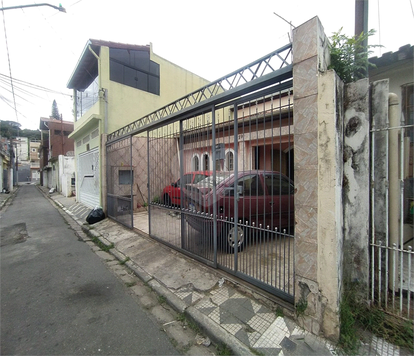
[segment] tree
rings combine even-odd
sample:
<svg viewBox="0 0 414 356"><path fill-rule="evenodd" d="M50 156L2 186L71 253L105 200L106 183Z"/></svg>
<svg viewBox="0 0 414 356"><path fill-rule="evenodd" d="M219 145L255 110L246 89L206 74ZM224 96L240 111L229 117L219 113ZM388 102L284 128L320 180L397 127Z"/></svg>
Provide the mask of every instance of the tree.
<svg viewBox="0 0 414 356"><path fill-rule="evenodd" d="M54 99L52 106L52 110L51 117L55 118L55 119L59 120L61 119L58 108L56 101Z"/></svg>
<svg viewBox="0 0 414 356"><path fill-rule="evenodd" d="M331 64L328 69L334 69L340 78L346 83L353 82L366 77L368 73L367 74L368 67L375 67L375 65L369 62L368 56L372 53L371 48L382 47L379 45L368 45L365 51L363 44L365 40L368 40L368 37L374 35L375 31L371 30L367 33L362 33L358 36L354 37L348 37L341 33L342 28L337 32L336 32L330 37L331 41L330 53L331 55Z"/></svg>

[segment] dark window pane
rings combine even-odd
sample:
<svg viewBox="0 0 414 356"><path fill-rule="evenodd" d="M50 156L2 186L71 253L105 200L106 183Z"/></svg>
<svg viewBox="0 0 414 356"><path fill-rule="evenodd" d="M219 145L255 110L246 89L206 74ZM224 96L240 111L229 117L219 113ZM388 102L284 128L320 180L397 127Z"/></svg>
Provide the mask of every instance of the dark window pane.
<svg viewBox="0 0 414 356"><path fill-rule="evenodd" d="M137 86L136 70L126 67L124 67L124 73L123 84L136 88Z"/></svg>
<svg viewBox="0 0 414 356"><path fill-rule="evenodd" d="M116 61L111 61L110 64L110 80L114 81L118 83L122 83L123 81L123 67L121 64L114 62Z"/></svg>
<svg viewBox="0 0 414 356"><path fill-rule="evenodd" d="M159 77L160 73L160 71L159 67L160 67L158 63L151 61L150 62L150 73L158 77Z"/></svg>
<svg viewBox="0 0 414 356"><path fill-rule="evenodd" d="M142 72L138 71L136 71L136 88L139 89L146 91L148 91L148 75Z"/></svg>
<svg viewBox="0 0 414 356"><path fill-rule="evenodd" d="M149 78L149 84L148 91L154 94L159 95L160 93L160 81L158 77L155 77L150 75Z"/></svg>

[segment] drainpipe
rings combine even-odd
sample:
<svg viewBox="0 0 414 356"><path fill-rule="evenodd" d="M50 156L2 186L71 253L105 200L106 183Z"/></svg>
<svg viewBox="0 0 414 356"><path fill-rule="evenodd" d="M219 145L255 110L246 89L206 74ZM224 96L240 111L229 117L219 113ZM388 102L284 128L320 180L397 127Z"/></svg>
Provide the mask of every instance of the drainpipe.
<svg viewBox="0 0 414 356"><path fill-rule="evenodd" d="M399 105L398 96L393 93L389 93L389 105L388 109L389 115L389 160L388 164L389 180L389 234L390 238L389 242L391 249L394 245L399 246L399 221L401 213L400 208L400 184L399 179L400 173L399 164L400 160L399 149L399 131L400 125L399 114ZM395 284L399 277L394 278L394 263L398 262L394 260L394 255L391 251L390 256L390 263L388 269L390 273L389 285L390 289L394 291L396 287Z"/></svg>

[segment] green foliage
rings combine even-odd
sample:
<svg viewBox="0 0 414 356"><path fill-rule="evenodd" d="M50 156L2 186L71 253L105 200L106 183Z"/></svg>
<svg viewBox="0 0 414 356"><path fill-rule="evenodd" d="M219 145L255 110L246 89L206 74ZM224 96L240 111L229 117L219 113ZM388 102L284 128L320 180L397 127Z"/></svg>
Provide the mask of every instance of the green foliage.
<svg viewBox="0 0 414 356"><path fill-rule="evenodd" d="M39 130L35 130L25 129L21 130L14 127L7 122L5 121L1 121L0 124L0 136L3 137L10 139L18 136L21 137L26 137L30 140L40 140L41 138L41 134Z"/></svg>
<svg viewBox="0 0 414 356"><path fill-rule="evenodd" d="M308 305L307 300L303 299L300 299L296 305L296 313L298 317L301 316L303 316L306 310Z"/></svg>
<svg viewBox="0 0 414 356"><path fill-rule="evenodd" d="M334 69L340 78L346 83L354 82L367 76L368 67L375 67L375 65L371 64L368 57L372 53L371 48L380 47L379 45L367 45L366 51L364 48L364 41L368 41L369 37L375 34L375 30L371 30L367 33L361 33L361 35L354 37L348 37L341 33L342 28L337 32L336 32L330 37L331 43L330 51L331 59L331 63L328 69Z"/></svg>

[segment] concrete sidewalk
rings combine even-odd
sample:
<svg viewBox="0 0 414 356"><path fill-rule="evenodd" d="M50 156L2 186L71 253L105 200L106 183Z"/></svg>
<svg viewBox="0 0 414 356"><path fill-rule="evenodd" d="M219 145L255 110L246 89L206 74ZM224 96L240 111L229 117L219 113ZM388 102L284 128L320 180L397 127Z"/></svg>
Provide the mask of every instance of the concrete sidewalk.
<svg viewBox="0 0 414 356"><path fill-rule="evenodd" d="M170 305L179 312L194 320L203 331L216 343L223 343L229 346L235 354L242 355L254 354L271 355L335 355L339 353L331 343L301 329L294 320L282 315L271 300L267 300L256 291L245 286L242 288L229 277L219 271L203 265L153 240L145 232L128 229L109 219L90 225L86 223L85 218L91 209L75 201L74 197L67 198L57 193L50 194L46 187L39 187L45 196L51 199L87 231L107 245L113 245L110 252L121 261L127 261L126 265L141 279L160 295L164 296ZM399 349L382 340L370 339L360 350L363 354L376 355L399 355ZM144 231L148 227L142 226Z"/></svg>

